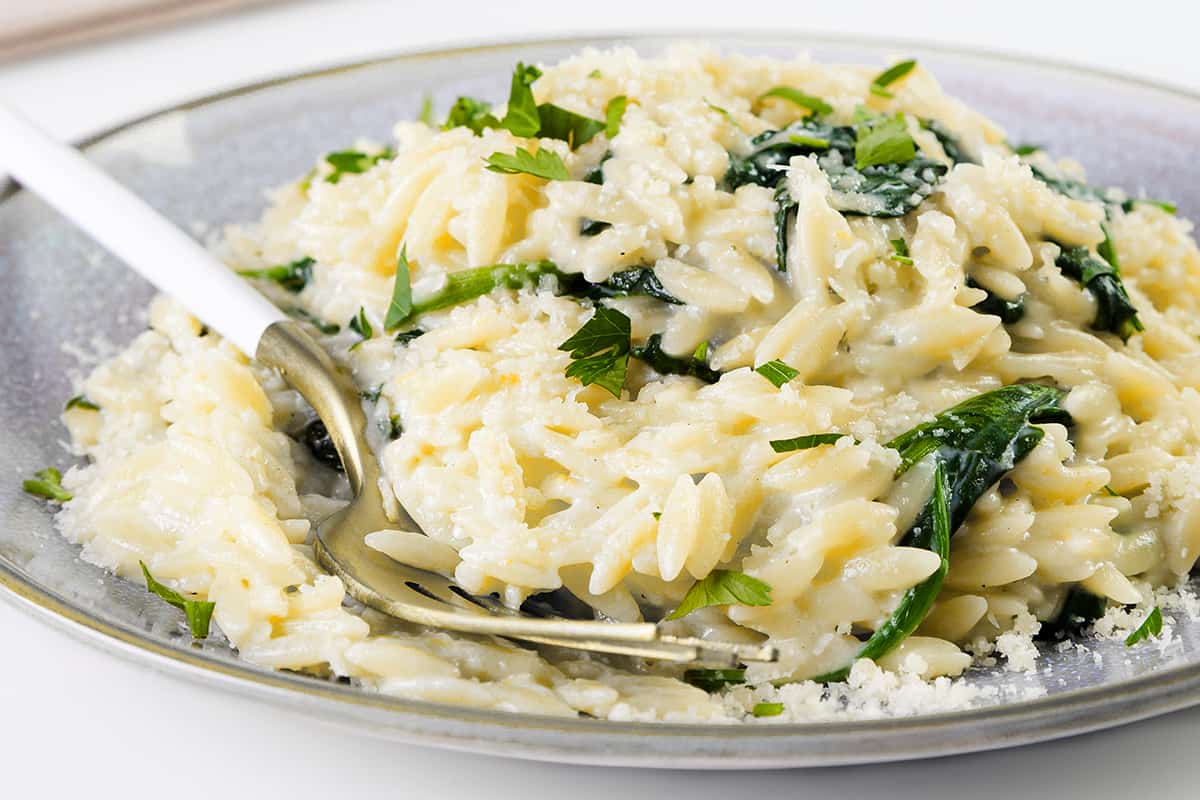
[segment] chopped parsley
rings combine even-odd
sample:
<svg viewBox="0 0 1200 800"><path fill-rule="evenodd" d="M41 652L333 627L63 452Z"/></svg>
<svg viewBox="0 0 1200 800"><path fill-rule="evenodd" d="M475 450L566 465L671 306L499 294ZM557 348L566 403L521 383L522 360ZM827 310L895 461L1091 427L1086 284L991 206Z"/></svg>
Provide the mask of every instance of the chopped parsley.
<svg viewBox="0 0 1200 800"><path fill-rule="evenodd" d="M914 263L910 255L907 244L903 238L889 240L894 251L888 256L892 260L902 264L911 265Z"/></svg>
<svg viewBox="0 0 1200 800"><path fill-rule="evenodd" d="M756 367L754 371L768 380L775 386L779 388L799 375L799 372L781 360L776 359Z"/></svg>
<svg viewBox="0 0 1200 800"><path fill-rule="evenodd" d="M781 715L785 709L784 703L776 703L760 702L755 705L752 710L752 715L759 718L768 717L773 717Z"/></svg>
<svg viewBox="0 0 1200 800"><path fill-rule="evenodd" d="M628 316L613 308L597 307L593 316L573 335L561 344L558 349L570 353L571 363L566 370L566 376L576 378L585 386L597 384L615 397L619 397L624 383L631 351L631 322Z"/></svg>
<svg viewBox="0 0 1200 800"><path fill-rule="evenodd" d="M1160 635L1162 631L1163 621L1161 610L1156 606L1149 613L1143 622L1125 638L1125 647L1131 647L1138 643Z"/></svg>
<svg viewBox="0 0 1200 800"><path fill-rule="evenodd" d="M878 165L903 163L913 160L916 155L916 145L908 131L904 114L898 114L870 126L860 133L855 145L855 167L859 170Z"/></svg>
<svg viewBox="0 0 1200 800"><path fill-rule="evenodd" d="M707 362L707 359L709 347L709 341L705 340L697 346L693 354L694 359Z"/></svg>
<svg viewBox="0 0 1200 800"><path fill-rule="evenodd" d="M740 605L747 606L768 606L772 603L770 585L761 580L737 571L717 569L711 572L705 577L692 585L678 607L667 616L666 620L678 619L698 609L713 606Z"/></svg>
<svg viewBox="0 0 1200 800"><path fill-rule="evenodd" d="M347 327L356 333L361 337L360 341L351 346L351 351L360 346L362 342L373 338L374 334L373 328L365 313L365 308L361 307L359 311L349 322Z"/></svg>
<svg viewBox="0 0 1200 800"><path fill-rule="evenodd" d="M312 269L316 261L310 257L303 257L287 263L259 270L242 270L237 273L246 278L271 280L290 293L300 293L312 279Z"/></svg>
<svg viewBox="0 0 1200 800"><path fill-rule="evenodd" d="M627 106L628 98L622 94L611 99L607 104L605 110L605 135L610 140L614 138L618 135Z"/></svg>
<svg viewBox="0 0 1200 800"><path fill-rule="evenodd" d="M101 407L82 394L74 396L67 400L64 406L64 411L75 409L99 411Z"/></svg>
<svg viewBox="0 0 1200 800"><path fill-rule="evenodd" d="M776 453L783 453L804 450L835 443L850 434L832 432L834 433L826 433L814 434L779 440L772 440L768 443Z"/></svg>
<svg viewBox="0 0 1200 800"><path fill-rule="evenodd" d="M886 88L910 74L917 64L917 60L906 60L893 65L875 77L870 86L870 92L875 95L886 98L894 97L893 93Z"/></svg>
<svg viewBox="0 0 1200 800"><path fill-rule="evenodd" d="M325 181L332 184L337 184L345 174L360 174L365 172L377 163L394 158L394 152L388 147L375 154L369 154L361 151L353 150L336 151L326 155L325 160L332 169L330 173L326 175Z"/></svg>
<svg viewBox="0 0 1200 800"><path fill-rule="evenodd" d="M537 135L541 125L537 107L532 90L532 84L543 74L539 68L518 62L511 77L510 92L505 115L498 125L518 136L530 138Z"/></svg>
<svg viewBox="0 0 1200 800"><path fill-rule="evenodd" d="M434 122L433 97L427 93L423 98L417 120L433 128Z"/></svg>
<svg viewBox="0 0 1200 800"><path fill-rule="evenodd" d="M548 180L570 180L570 176L561 158L554 151L539 148L535 153L519 148L511 155L497 152L487 157L488 170L506 174L524 173Z"/></svg>
<svg viewBox="0 0 1200 800"><path fill-rule="evenodd" d="M599 133L607 130L606 123L573 112L553 104L546 103L537 107L540 122L539 137L559 139L568 143L569 148L574 149L588 142Z"/></svg>
<svg viewBox="0 0 1200 800"><path fill-rule="evenodd" d="M208 637L211 619L215 606L214 602L191 599L186 597L155 579L144 562L138 561L145 579L147 590L174 607L184 611L192 636L197 639L204 639Z"/></svg>
<svg viewBox="0 0 1200 800"><path fill-rule="evenodd" d="M1027 144L1010 145L1010 148L1015 155L1022 156L1029 156L1044 149L1041 145Z"/></svg>
<svg viewBox="0 0 1200 800"><path fill-rule="evenodd" d="M819 97L812 96L792 87L784 86L776 86L759 96L758 101L770 98L777 98L785 100L809 111L814 115L827 115L833 112L833 107Z"/></svg>
<svg viewBox="0 0 1200 800"><path fill-rule="evenodd" d="M59 470L51 466L35 473L35 478L23 481L22 487L25 492L55 502L64 503L72 499L73 495L61 485L62 476Z"/></svg>
<svg viewBox="0 0 1200 800"><path fill-rule="evenodd" d="M499 122L491 113L491 104L486 101L460 95L452 106L446 121L442 127L444 131L457 127L466 127L478 135L486 128L494 128L499 127Z"/></svg>
<svg viewBox="0 0 1200 800"><path fill-rule="evenodd" d="M683 680L689 684L710 693L720 691L728 686L741 684L745 683L745 669L741 668L725 669L712 669L697 668L685 670Z"/></svg>
<svg viewBox="0 0 1200 800"><path fill-rule="evenodd" d="M412 315L413 309L410 269L406 254L406 245L402 245L398 258L392 295L384 321L385 330L393 330L404 322Z"/></svg>

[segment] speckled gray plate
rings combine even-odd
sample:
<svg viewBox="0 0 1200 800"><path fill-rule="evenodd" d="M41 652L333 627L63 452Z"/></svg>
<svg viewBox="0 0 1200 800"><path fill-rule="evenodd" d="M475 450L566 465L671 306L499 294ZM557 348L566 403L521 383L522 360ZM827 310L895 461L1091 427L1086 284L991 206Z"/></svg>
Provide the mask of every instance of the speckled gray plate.
<svg viewBox="0 0 1200 800"><path fill-rule="evenodd" d="M254 668L216 640L197 645L182 635L173 611L143 591L79 560L77 550L55 535L43 506L19 492L19 479L42 466L70 464L57 414L80 368L76 354L126 342L142 328L150 288L35 199L10 187L0 193L0 410L0 571L5 598L117 654L224 689L401 740L528 758L587 763L702 768L738 768L847 764L960 753L1066 736L1140 719L1200 702L1200 624L1180 623L1180 642L1169 648L1109 646L1099 667L1090 654L1047 653L1045 672L1029 678L982 671L974 678L987 687L1044 687L1044 697L1026 701L997 700L973 711L883 721L735 726L638 725L496 713L388 699L329 682ZM426 91L443 112L458 93L503 98L513 61L554 61L581 48L630 42L644 52L660 51L666 39L622 39L542 41L418 54L264 84L169 110L103 135L88 144L90 156L179 224L195 231L255 218L264 205L263 190L305 171L320 152L341 148L362 134L384 139L393 120L414 117ZM1013 141L1034 141L1087 163L1093 180L1174 200L1185 217L1200 213L1200 168L1192 157L1200 135L1200 98L1074 68L927 47L840 40L748 35L720 37L715 45L779 57L807 48L819 59L883 64L898 55L918 57L954 93L1006 126Z"/></svg>

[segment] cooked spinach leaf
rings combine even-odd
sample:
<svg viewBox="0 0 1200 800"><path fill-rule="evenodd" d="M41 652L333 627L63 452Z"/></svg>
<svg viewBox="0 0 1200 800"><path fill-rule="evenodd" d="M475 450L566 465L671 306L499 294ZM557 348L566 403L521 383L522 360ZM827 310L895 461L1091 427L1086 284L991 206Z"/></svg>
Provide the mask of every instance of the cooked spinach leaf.
<svg viewBox="0 0 1200 800"><path fill-rule="evenodd" d="M395 154L390 148L385 148L379 152L372 154L354 150L348 150L333 152L326 155L325 160L332 169L325 177L325 181L332 184L337 184L345 174L360 174L365 172L377 163L394 158Z"/></svg>
<svg viewBox="0 0 1200 800"><path fill-rule="evenodd" d="M695 377L709 384L715 383L720 379L721 373L713 369L702 359L695 357L685 357L673 356L664 352L661 346L662 334L656 333L650 336L644 345L634 346L631 351L632 355L645 363L661 375L674 374Z"/></svg>
<svg viewBox="0 0 1200 800"><path fill-rule="evenodd" d="M594 236L612 227L611 223L599 220L595 220L588 218L582 218L580 224L580 235L589 237Z"/></svg>
<svg viewBox="0 0 1200 800"><path fill-rule="evenodd" d="M299 433L299 441L306 446L314 459L325 466L340 472L344 471L343 465L334 443L325 425L319 418L311 422ZM379 399L377 394L374 399Z"/></svg>
<svg viewBox="0 0 1200 800"><path fill-rule="evenodd" d="M683 680L689 684L710 693L714 693L732 685L745 684L745 669L741 668L723 669L696 668L685 670Z"/></svg>
<svg viewBox="0 0 1200 800"><path fill-rule="evenodd" d="M533 153L518 147L513 154L494 152L486 160L488 170L506 174L524 173L548 180L570 180L570 176L564 163L557 153L542 147Z"/></svg>
<svg viewBox="0 0 1200 800"><path fill-rule="evenodd" d="M1127 213L1132 212L1136 205L1141 204L1151 205L1159 208L1168 214L1173 215L1177 214L1177 205L1168 201L1159 200L1148 198L1134 198L1125 200L1121 205L1123 210Z"/></svg>
<svg viewBox="0 0 1200 800"><path fill-rule="evenodd" d="M1112 332L1127 340L1133 333L1143 330L1142 324L1121 280L1117 265L1093 256L1085 246L1063 247L1055 262L1065 275L1075 280L1092 295L1096 302L1097 311L1091 327L1096 330ZM1106 250L1115 260L1115 252L1109 244Z"/></svg>
<svg viewBox="0 0 1200 800"><path fill-rule="evenodd" d="M1043 641L1058 641L1075 634L1106 612L1107 600L1075 585L1069 590L1058 613L1051 619L1042 622L1036 638Z"/></svg>
<svg viewBox="0 0 1200 800"><path fill-rule="evenodd" d="M947 165L916 152L907 160L892 161L908 154L912 140L898 117L886 118L875 117L850 126L831 126L808 118L779 130L766 131L750 140L751 152L745 156L732 156L723 182L730 191L749 183L777 189L777 230L786 228L786 217L793 207L780 189L786 185L784 169L794 156L815 155L833 190L832 206L844 213L883 217L898 217L910 212L932 193L936 185L949 170ZM866 166L858 168L859 157Z"/></svg>
<svg viewBox="0 0 1200 800"><path fill-rule="evenodd" d="M901 453L898 476L929 456L934 459L933 494L899 543L903 546L919 547L939 554L942 565L933 575L906 591L890 618L873 633L856 658L879 659L912 633L927 613L938 595L948 567L949 540L982 494L1030 452L1045 435L1035 422L1070 422L1070 415L1060 406L1065 390L1039 384L1021 384L1004 387L966 400L890 441L886 446ZM843 680L849 673L849 666L814 679L821 681Z"/></svg>
<svg viewBox="0 0 1200 800"><path fill-rule="evenodd" d="M405 345L426 333L425 330L418 328L414 328L409 330L400 332L395 335L394 340L397 344Z"/></svg>
<svg viewBox="0 0 1200 800"><path fill-rule="evenodd" d="M341 330L341 326L335 323L329 323L322 320L302 308L296 307L285 309L286 314L310 324L316 328L321 333L325 335L332 335L336 334Z"/></svg>
<svg viewBox="0 0 1200 800"><path fill-rule="evenodd" d="M691 586L678 607L665 617L666 621L678 619L698 609L713 606L741 605L748 606L767 606L771 604L771 586L764 581L737 571L716 569Z"/></svg>
<svg viewBox="0 0 1200 800"><path fill-rule="evenodd" d="M770 98L777 98L785 100L810 111L814 116L827 115L833 113L833 107L819 97L812 96L792 87L784 86L776 86L761 95L757 100L761 101Z"/></svg>
<svg viewBox="0 0 1200 800"><path fill-rule="evenodd" d="M787 272L787 260L789 241L788 232L793 220L797 205L792 199L785 180L780 180L775 190L774 197L776 208L773 219L776 244L777 269L781 272Z"/></svg>
<svg viewBox="0 0 1200 800"><path fill-rule="evenodd" d="M566 369L565 376L577 378L585 387L596 383L615 397L619 397L625 380L631 348L631 322L628 316L615 309L597 306L593 316L579 330L560 345L558 349L570 353L571 363Z"/></svg>
<svg viewBox="0 0 1200 800"><path fill-rule="evenodd" d="M585 144L601 132L606 131L607 123L580 115L552 104L545 103L537 107L541 127L538 133L539 137L559 139L566 142L573 149ZM619 117L617 123L619 128Z"/></svg>
<svg viewBox="0 0 1200 800"><path fill-rule="evenodd" d="M617 272L601 283L591 283L585 280L580 273L566 274L555 271L558 279L558 293L585 299L596 299L631 296L648 296L677 306L684 303L665 290L652 268L646 267L635 267Z"/></svg>
<svg viewBox="0 0 1200 800"><path fill-rule="evenodd" d="M789 382L799 375L799 372L781 360L776 359L756 367L754 371L768 380L778 388Z"/></svg>
<svg viewBox="0 0 1200 800"><path fill-rule="evenodd" d="M155 579L144 562L138 561L144 576L147 590L174 607L184 611L192 636L197 639L205 639L209 636L211 618L215 608L215 603L188 598Z"/></svg>
<svg viewBox="0 0 1200 800"><path fill-rule="evenodd" d="M312 279L312 268L315 264L315 260L309 257L304 257L288 263L259 270L241 270L237 274L249 278L271 280L284 289L292 293L300 293Z"/></svg>
<svg viewBox="0 0 1200 800"><path fill-rule="evenodd" d="M27 493L60 503L64 503L72 499L73 494L62 486L61 481L62 476L59 470L51 466L35 473L35 478L23 480L22 488Z"/></svg>
<svg viewBox="0 0 1200 800"><path fill-rule="evenodd" d="M776 453L799 451L832 444L849 435L844 433L820 433L779 440L772 440L768 443Z"/></svg>
<svg viewBox="0 0 1200 800"><path fill-rule="evenodd" d="M1132 632L1128 635L1124 642L1126 647L1130 647L1140 642L1160 635L1162 631L1163 621L1161 610L1157 605L1149 613L1144 621Z"/></svg>
<svg viewBox="0 0 1200 800"><path fill-rule="evenodd" d="M390 415L387 421L384 432L388 437L389 440L396 440L403 434L403 428L401 420L398 415Z"/></svg>
<svg viewBox="0 0 1200 800"><path fill-rule="evenodd" d="M923 128L931 132L938 141L947 157L955 164L964 163L976 163L966 153L955 135L939 121L934 119L923 119L919 122Z"/></svg>
<svg viewBox="0 0 1200 800"><path fill-rule="evenodd" d="M1051 174L1039 166L1031 164L1030 166L1033 176L1057 192L1073 199L1089 202L1108 204L1114 201L1114 189L1094 187L1080 181L1065 177Z"/></svg>
<svg viewBox="0 0 1200 800"><path fill-rule="evenodd" d="M978 284L971 276L966 279L967 286L985 291L988 297L971 307L975 312L999 317L1004 324L1014 324L1023 318L1025 311L1025 295L1023 294L1015 300L1006 300Z"/></svg>
<svg viewBox="0 0 1200 800"><path fill-rule="evenodd" d="M597 164L585 173L582 180L585 182L601 186L604 182L604 176L603 169L604 165L612 156L612 151L606 151Z"/></svg>
<svg viewBox="0 0 1200 800"><path fill-rule="evenodd" d="M85 395L80 394L68 399L64 406L64 411L75 409L100 411L100 406L88 399Z"/></svg>

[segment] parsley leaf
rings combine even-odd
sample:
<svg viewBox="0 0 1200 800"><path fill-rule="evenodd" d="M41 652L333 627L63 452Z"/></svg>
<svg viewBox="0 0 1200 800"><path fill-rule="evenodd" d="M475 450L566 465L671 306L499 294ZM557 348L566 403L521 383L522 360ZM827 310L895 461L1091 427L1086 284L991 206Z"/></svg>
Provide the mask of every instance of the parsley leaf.
<svg viewBox="0 0 1200 800"><path fill-rule="evenodd" d="M518 62L512 76L508 101L505 116L499 123L500 127L507 129L515 135L528 138L536 136L541 126L538 108L532 92L532 84L543 74L539 68Z"/></svg>
<svg viewBox="0 0 1200 800"><path fill-rule="evenodd" d="M745 669L740 668L732 669L710 669L699 668L685 670L683 680L689 684L710 693L718 691L728 686L741 684L745 683Z"/></svg>
<svg viewBox="0 0 1200 800"><path fill-rule="evenodd" d="M433 109L433 99L430 94L426 94L423 98L417 120L432 128L434 124Z"/></svg>
<svg viewBox="0 0 1200 800"><path fill-rule="evenodd" d="M628 101L626 96L621 95L611 98L605 107L605 131L606 137L610 140L614 138L618 135L627 106Z"/></svg>
<svg viewBox="0 0 1200 800"><path fill-rule="evenodd" d="M259 270L242 270L238 272L239 276L250 278L271 280L284 289L292 293L300 293L312 279L312 268L315 264L315 260L310 257L303 257L288 263Z"/></svg>
<svg viewBox="0 0 1200 800"><path fill-rule="evenodd" d="M518 148L513 155L497 152L490 155L486 160L489 170L506 174L525 173L548 180L570 180L570 176L561 158L553 151L546 149L539 149L534 153Z"/></svg>
<svg viewBox="0 0 1200 800"><path fill-rule="evenodd" d="M892 245L893 251L889 258L902 264L911 265L914 263L909 253L907 244L903 238L891 239L890 244Z"/></svg>
<svg viewBox="0 0 1200 800"><path fill-rule="evenodd" d="M833 107L820 98L805 93L797 89L786 86L777 86L764 93L757 99L761 101L768 98L777 98L785 100L810 111L815 115L826 115L833 112Z"/></svg>
<svg viewBox="0 0 1200 800"><path fill-rule="evenodd" d="M1042 150L1042 146L1035 144L1030 144L1010 145L1010 148L1015 155L1022 156L1026 156L1031 155Z"/></svg>
<svg viewBox="0 0 1200 800"><path fill-rule="evenodd" d="M900 114L873 125L859 135L855 145L855 167L860 170L870 166L906 162L912 160L916 155L916 145L908 131L904 115Z"/></svg>
<svg viewBox="0 0 1200 800"><path fill-rule="evenodd" d="M407 320L412 314L413 306L410 271L406 253L406 245L403 244L398 258L392 295L384 321L384 330L392 330Z"/></svg>
<svg viewBox="0 0 1200 800"><path fill-rule="evenodd" d="M442 126L443 131L458 127L467 127L477 135L481 134L485 128L498 128L500 123L491 113L491 104L486 101L460 95L452 106L446 121Z"/></svg>
<svg viewBox="0 0 1200 800"><path fill-rule="evenodd" d="M619 397L625 380L631 348L631 322L628 316L615 309L604 307L597 307L592 318L587 321L582 328L560 345L558 349L569 352L572 362L566 369L565 376L578 378L584 386L598 384L615 397Z"/></svg>
<svg viewBox="0 0 1200 800"><path fill-rule="evenodd" d="M35 473L35 478L23 481L22 487L25 492L49 500L64 503L72 499L73 494L61 486L61 473L57 468L49 467Z"/></svg>
<svg viewBox="0 0 1200 800"><path fill-rule="evenodd" d="M393 158L395 154L389 147L375 154L368 154L360 151L352 150L336 151L326 155L325 160L333 169L325 178L325 182L337 184L345 174L362 174L379 162Z"/></svg>
<svg viewBox="0 0 1200 800"><path fill-rule="evenodd" d="M569 148L574 149L588 142L596 135L606 129L606 123L576 113L549 103L545 103L537 107L540 123L540 127L537 135L541 137L559 139L568 143Z"/></svg>
<svg viewBox="0 0 1200 800"><path fill-rule="evenodd" d="M373 338L374 334L373 328L365 313L365 308L361 307L358 313L349 322L347 327L362 337L360 341L352 345L350 349L352 350L356 349L365 341Z"/></svg>
<svg viewBox="0 0 1200 800"><path fill-rule="evenodd" d="M1149 613L1139 627L1129 634L1125 640L1126 647L1130 647L1138 643L1160 635L1162 631L1163 622L1161 610L1156 606Z"/></svg>
<svg viewBox="0 0 1200 800"><path fill-rule="evenodd" d="M77 409L100 411L100 406L88 399L85 395L79 394L68 399L64 406L64 411L79 408Z"/></svg>
<svg viewBox="0 0 1200 800"><path fill-rule="evenodd" d="M139 561L145 579L147 590L185 613L192 636L198 639L205 639L209 634L210 622L215 606L214 602L189 599L155 579L144 562Z"/></svg>
<svg viewBox="0 0 1200 800"><path fill-rule="evenodd" d="M780 703L772 703L762 702L756 704L752 710L752 715L759 718L766 717L773 717L781 715L785 709L784 704Z"/></svg>
<svg viewBox="0 0 1200 800"><path fill-rule="evenodd" d="M740 572L728 570L713 570L706 577L692 585L678 607L667 616L666 620L678 619L696 610L707 607L721 605L767 606L771 604L771 587L766 582Z"/></svg>
<svg viewBox="0 0 1200 800"><path fill-rule="evenodd" d="M850 435L848 433L828 433L814 434L779 440L770 440L770 445L777 454L814 448L822 445L833 444L842 438Z"/></svg>
<svg viewBox="0 0 1200 800"><path fill-rule="evenodd" d="M875 77L870 86L871 93L881 97L890 98L895 96L886 88L907 75L915 68L917 60L906 60L893 65Z"/></svg>
<svg viewBox="0 0 1200 800"><path fill-rule="evenodd" d="M793 379L798 376L799 372L779 359L766 362L753 370L768 380L774 385L779 388Z"/></svg>

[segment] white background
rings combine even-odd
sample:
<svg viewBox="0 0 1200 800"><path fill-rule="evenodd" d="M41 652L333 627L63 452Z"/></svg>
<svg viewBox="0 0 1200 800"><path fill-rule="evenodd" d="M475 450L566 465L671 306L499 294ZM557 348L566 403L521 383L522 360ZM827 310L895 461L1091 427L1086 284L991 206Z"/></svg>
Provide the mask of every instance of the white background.
<svg viewBox="0 0 1200 800"><path fill-rule="evenodd" d="M554 797L587 798L867 798L1117 798L1150 792L1161 797L1197 797L1193 773L1200 709L1078 739L986 754L903 764L807 771L703 774L541 765L396 745L169 678L101 653L0 603L0 797L196 797L329 798L333 793L358 798ZM0 66L0 99L12 102L62 136L77 136L173 102L290 71L448 43L566 33L692 28L722 31L736 28L863 33L1029 53L1096 65L1200 89L1195 23L1183 3L1145 0L1139 3L1059 2L942 3L893 0L825 3L761 0L750 3L546 0L539 3L447 0L417 5L398 2L321 2L295 3Z"/></svg>

